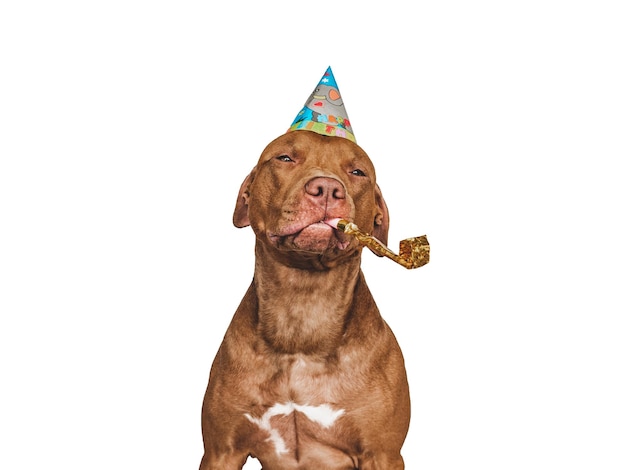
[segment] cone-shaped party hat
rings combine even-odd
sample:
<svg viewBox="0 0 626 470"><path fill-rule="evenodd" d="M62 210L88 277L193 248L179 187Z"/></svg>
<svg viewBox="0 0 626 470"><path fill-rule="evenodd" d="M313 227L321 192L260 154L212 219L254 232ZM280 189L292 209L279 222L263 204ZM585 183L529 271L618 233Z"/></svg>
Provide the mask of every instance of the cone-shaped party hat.
<svg viewBox="0 0 626 470"><path fill-rule="evenodd" d="M288 131L301 130L309 130L324 135L342 137L355 142L355 139L346 110L335 79L330 67L329 66L319 83L306 102L303 108L298 114L290 127Z"/></svg>

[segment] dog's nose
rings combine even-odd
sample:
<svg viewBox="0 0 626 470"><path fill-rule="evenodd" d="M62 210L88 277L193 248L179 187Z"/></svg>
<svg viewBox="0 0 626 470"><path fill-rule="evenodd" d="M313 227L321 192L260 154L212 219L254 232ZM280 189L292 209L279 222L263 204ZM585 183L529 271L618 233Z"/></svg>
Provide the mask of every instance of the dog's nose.
<svg viewBox="0 0 626 470"><path fill-rule="evenodd" d="M306 195L325 200L334 200L345 199L345 190L342 184L338 180L327 177L317 177L308 181L305 186Z"/></svg>

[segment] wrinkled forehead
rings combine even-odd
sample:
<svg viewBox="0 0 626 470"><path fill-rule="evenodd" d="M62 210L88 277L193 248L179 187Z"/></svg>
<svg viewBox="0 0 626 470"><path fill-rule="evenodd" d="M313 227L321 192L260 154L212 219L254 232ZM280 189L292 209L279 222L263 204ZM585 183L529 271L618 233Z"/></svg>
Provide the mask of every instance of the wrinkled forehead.
<svg viewBox="0 0 626 470"><path fill-rule="evenodd" d="M315 161L318 165L333 166L357 165L369 171L369 174L374 175L374 167L365 151L355 143L342 137L328 136L321 135L310 131L301 130L289 132L277 138L266 147L259 160L259 164L285 154L297 161Z"/></svg>

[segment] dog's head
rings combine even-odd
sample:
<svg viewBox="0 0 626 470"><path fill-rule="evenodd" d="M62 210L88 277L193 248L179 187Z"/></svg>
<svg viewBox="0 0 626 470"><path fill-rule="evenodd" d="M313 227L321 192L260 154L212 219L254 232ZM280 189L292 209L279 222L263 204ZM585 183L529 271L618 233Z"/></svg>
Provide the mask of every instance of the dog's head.
<svg viewBox="0 0 626 470"><path fill-rule="evenodd" d="M286 134L276 139L265 148L257 164L241 185L233 217L235 227L252 226L258 241L270 249L283 263L301 267L313 259L316 266L330 267L343 260L359 255L360 249L356 240L330 227L323 221L338 218L351 221L386 244L390 215L376 180L375 170L367 154L356 144L344 138L324 136L310 131L295 131Z"/></svg>

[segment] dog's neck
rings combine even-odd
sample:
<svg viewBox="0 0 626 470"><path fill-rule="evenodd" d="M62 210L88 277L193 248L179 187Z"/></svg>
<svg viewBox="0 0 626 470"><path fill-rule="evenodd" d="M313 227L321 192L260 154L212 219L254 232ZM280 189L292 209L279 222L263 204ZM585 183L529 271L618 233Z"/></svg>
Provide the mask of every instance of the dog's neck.
<svg viewBox="0 0 626 470"><path fill-rule="evenodd" d="M354 301L355 291L360 275L360 256L354 256L329 269L319 270L290 267L270 256L261 256L257 254L255 268L254 283L258 301L258 321L261 334L270 348L282 353L293 354L299 353L310 354L332 354L340 343L347 323L348 316ZM266 248L257 246L257 250Z"/></svg>

